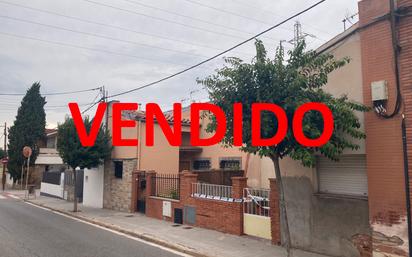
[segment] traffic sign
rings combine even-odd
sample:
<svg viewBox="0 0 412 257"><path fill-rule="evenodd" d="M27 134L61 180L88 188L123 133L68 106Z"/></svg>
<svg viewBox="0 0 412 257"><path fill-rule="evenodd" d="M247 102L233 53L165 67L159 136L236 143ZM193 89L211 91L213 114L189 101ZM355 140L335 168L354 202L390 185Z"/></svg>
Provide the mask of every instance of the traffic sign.
<svg viewBox="0 0 412 257"><path fill-rule="evenodd" d="M29 146L25 146L23 149L23 153L24 157L29 158L32 154L32 150Z"/></svg>

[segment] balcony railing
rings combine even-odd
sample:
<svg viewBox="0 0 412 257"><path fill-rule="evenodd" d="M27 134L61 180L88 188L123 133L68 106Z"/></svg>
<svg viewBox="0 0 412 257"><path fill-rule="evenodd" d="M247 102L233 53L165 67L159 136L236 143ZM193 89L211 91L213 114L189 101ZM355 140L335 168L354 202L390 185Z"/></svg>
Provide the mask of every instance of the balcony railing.
<svg viewBox="0 0 412 257"><path fill-rule="evenodd" d="M232 187L230 186L212 184L200 183L193 183L192 186L192 196L195 197L211 199L216 200L232 201Z"/></svg>

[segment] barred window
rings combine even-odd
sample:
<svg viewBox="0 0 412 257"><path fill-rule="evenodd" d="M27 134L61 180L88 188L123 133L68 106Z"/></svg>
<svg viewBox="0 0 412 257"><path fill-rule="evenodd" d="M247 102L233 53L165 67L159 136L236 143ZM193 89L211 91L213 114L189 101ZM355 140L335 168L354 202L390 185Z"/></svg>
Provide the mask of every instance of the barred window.
<svg viewBox="0 0 412 257"><path fill-rule="evenodd" d="M221 158L219 162L219 167L220 169L229 170L240 170L241 168L241 158L236 157L234 158Z"/></svg>
<svg viewBox="0 0 412 257"><path fill-rule="evenodd" d="M193 170L209 170L211 167L210 159L197 159L199 160L194 160L193 163Z"/></svg>

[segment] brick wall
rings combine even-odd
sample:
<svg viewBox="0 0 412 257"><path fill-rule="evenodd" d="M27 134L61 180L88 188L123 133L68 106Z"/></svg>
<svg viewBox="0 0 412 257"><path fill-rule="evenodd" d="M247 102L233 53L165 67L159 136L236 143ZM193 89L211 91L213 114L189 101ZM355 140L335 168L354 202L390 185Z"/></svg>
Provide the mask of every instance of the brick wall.
<svg viewBox="0 0 412 257"><path fill-rule="evenodd" d="M146 216L153 218L160 219L171 222L175 221L174 220L174 209L177 208L183 208L183 207L180 201L167 199L163 199L154 197L147 197L146 200ZM171 203L172 214L171 217L167 217L162 215L163 203L163 201L170 201Z"/></svg>
<svg viewBox="0 0 412 257"><path fill-rule="evenodd" d="M174 221L174 208L183 208L187 206L195 208L196 212L195 224L187 224L237 235L243 235L243 204L239 202L228 202L224 201L192 197L191 194L191 185L197 182L197 175L189 172L184 172L181 174L180 193L180 201L171 200L172 210L172 217L164 217L162 214L162 207L163 201L168 200L154 197L146 197L146 215L150 217L170 221ZM280 244L280 239L278 199L276 187L276 182L274 185L275 189L271 194L272 232L274 237L272 241L276 244ZM232 177L232 197L235 199L241 199L243 196L243 190L247 185L247 178L241 177ZM147 192L152 191L150 181L154 173L147 173Z"/></svg>
<svg viewBox="0 0 412 257"><path fill-rule="evenodd" d="M196 207L196 226L206 228L237 235L243 235L243 207L242 203L233 202L229 202L207 199L191 197L191 187L186 187L181 193L185 200L182 205ZM232 198L239 199L243 197L243 188L247 187L247 178L241 177L232 177ZM197 177L187 173L182 176L182 184L190 185L197 182Z"/></svg>
<svg viewBox="0 0 412 257"><path fill-rule="evenodd" d="M174 221L174 209L177 208L182 208L183 206L180 201L168 199L164 199L150 196L150 192L153 192L152 185L152 179L156 174L155 172L151 171L150 171L146 173L146 193L148 194L146 197L146 216L154 218L161 219L168 221ZM166 217L162 215L163 203L163 201L167 201L171 202L172 216L170 217Z"/></svg>
<svg viewBox="0 0 412 257"><path fill-rule="evenodd" d="M272 242L274 244L280 245L281 243L280 222L280 216L279 197L278 190L275 178L271 178L269 179L270 183L270 197L269 195L270 200L269 204L270 208L271 228Z"/></svg>
<svg viewBox="0 0 412 257"><path fill-rule="evenodd" d="M120 211L131 212L133 211L132 202L132 176L133 172L136 168L137 159L123 159L123 174L122 178L116 178L114 174L114 164L112 160L105 161L104 176L104 184L103 207L105 208Z"/></svg>
<svg viewBox="0 0 412 257"><path fill-rule="evenodd" d="M170 221L174 221L174 208L184 208L184 206L194 207L196 210L196 220L195 224L189 224L200 227L237 235L243 235L243 209L241 203L228 202L208 199L204 199L191 197L191 184L197 182L197 175L189 172L185 172L181 174L180 193L180 201L170 200L172 205L172 217L164 217L162 214L162 205L164 200L168 201L169 200L155 197L146 197L146 215L150 217ZM244 187L246 187L246 178L241 178L237 177L232 180L233 186L234 197L239 198ZM147 181L147 192L151 192L151 177L156 175L153 173L147 173L146 179Z"/></svg>
<svg viewBox="0 0 412 257"><path fill-rule="evenodd" d="M411 189L412 181L412 114L412 25L412 16L402 18L399 22L399 42L401 46L401 52L399 57L400 69L401 77L400 75L400 80L404 105L404 111L406 119L406 127L408 155L409 176L410 180L409 183ZM398 3L398 7L412 6L412 0L403 0ZM412 190L410 190L410 197L412 197Z"/></svg>
<svg viewBox="0 0 412 257"><path fill-rule="evenodd" d="M407 232L405 194L401 126L401 118L400 114L391 119L384 119L379 117L372 111L365 115L366 144L370 223L373 230L373 248L374 254L393 254L393 256L406 256L408 249L408 239ZM364 103L371 106L371 82L385 79L388 83L389 98L387 108L390 114L394 108L396 97L396 89L390 21L384 20L361 30L362 67ZM403 66L401 70L402 87L406 90L405 81L410 80L411 69L411 25L410 17L408 26L405 18L399 24L400 37L402 50L401 62ZM389 0L364 0L359 2L359 15L361 28L375 19L389 12ZM412 5L412 0L398 2L398 4L405 4ZM405 110L412 107L406 101ZM410 98L405 91L404 100ZM408 67L409 73L404 73Z"/></svg>

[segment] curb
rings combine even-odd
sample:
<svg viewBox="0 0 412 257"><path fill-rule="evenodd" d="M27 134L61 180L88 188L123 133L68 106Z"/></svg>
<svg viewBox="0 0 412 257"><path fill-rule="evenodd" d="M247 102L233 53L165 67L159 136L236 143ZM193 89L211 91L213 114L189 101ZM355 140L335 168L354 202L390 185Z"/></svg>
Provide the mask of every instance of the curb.
<svg viewBox="0 0 412 257"><path fill-rule="evenodd" d="M139 233L132 231L124 229L115 225L109 224L85 217L81 215L77 215L73 213L50 207L46 205L34 202L30 200L21 199L25 202L56 212L79 219L86 222L113 230L142 240L162 246L179 252L197 257L216 257L214 256L205 254L188 247L181 245L169 242L143 233Z"/></svg>

